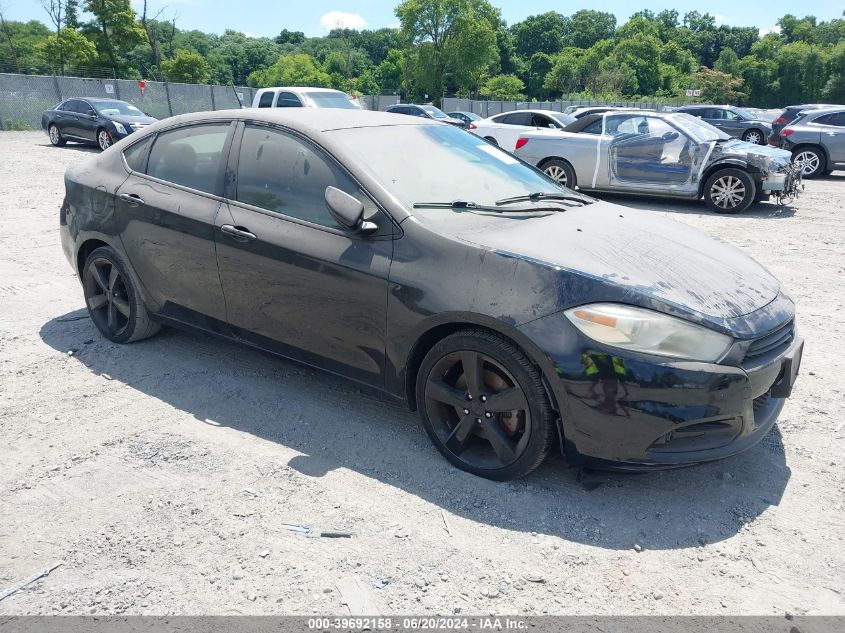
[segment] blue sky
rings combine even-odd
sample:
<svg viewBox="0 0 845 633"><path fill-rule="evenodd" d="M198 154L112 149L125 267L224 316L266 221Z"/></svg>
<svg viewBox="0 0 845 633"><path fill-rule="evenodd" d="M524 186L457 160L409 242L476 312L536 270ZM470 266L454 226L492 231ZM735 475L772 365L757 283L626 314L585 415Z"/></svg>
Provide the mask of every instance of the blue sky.
<svg viewBox="0 0 845 633"><path fill-rule="evenodd" d="M164 16L176 15L179 28L221 33L227 29L239 30L253 36L274 36L284 28L303 31L310 36L325 34L333 25L342 24L357 28L377 28L397 25L393 10L399 0L234 0L149 0L155 11L165 6ZM765 4L746 0L709 0L704 6L708 12L717 17L717 22L738 26L755 26L765 31L772 28L779 17L787 13L802 15L810 12L823 21L841 16L844 7L841 1L820 0L796 6L795 0L769 0ZM704 11L701 2L679 0L662 2L630 0L606 0L602 3L570 1L564 4L550 0L493 0L493 4L501 9L504 18L510 25L530 15L555 10L568 15L584 8L613 12L621 24L634 12L642 8L648 8L656 12L666 8L676 8L681 15L690 10ZM45 21L46 15L37 0L0 0L7 19L21 20L38 19ZM140 11L142 0L132 0L133 7Z"/></svg>

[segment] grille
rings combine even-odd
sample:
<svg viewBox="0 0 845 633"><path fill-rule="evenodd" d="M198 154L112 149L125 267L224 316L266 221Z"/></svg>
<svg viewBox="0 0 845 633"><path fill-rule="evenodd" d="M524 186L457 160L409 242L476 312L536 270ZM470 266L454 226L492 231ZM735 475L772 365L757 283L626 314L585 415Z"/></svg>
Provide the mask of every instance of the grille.
<svg viewBox="0 0 845 633"><path fill-rule="evenodd" d="M745 356L745 360L757 358L776 351L780 351L787 348L794 338L795 332L794 321L791 321L766 335L752 341L746 351Z"/></svg>
<svg viewBox="0 0 845 633"><path fill-rule="evenodd" d="M754 399L752 404L754 412L757 413L766 407L771 393L767 392Z"/></svg>

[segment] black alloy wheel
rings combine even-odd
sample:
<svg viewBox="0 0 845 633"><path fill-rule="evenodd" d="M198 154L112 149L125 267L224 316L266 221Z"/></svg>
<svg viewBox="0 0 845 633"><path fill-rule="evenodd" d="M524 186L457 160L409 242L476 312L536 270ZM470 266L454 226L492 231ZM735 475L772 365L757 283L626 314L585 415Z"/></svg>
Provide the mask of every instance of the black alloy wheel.
<svg viewBox="0 0 845 633"><path fill-rule="evenodd" d="M479 330L469 330L450 335L434 346L423 361L418 378L417 401L424 427L437 448L448 460L459 468L488 479L507 480L522 476L534 470L545 458L554 437L554 417L538 371L521 351L508 341L490 332Z"/></svg>
<svg viewBox="0 0 845 633"><path fill-rule="evenodd" d="M108 247L101 247L92 252L87 258L82 272L83 290L87 308L90 316L98 330L109 340L119 343L133 342L153 335L160 329L159 325L150 320L147 311L125 266L115 251Z"/></svg>

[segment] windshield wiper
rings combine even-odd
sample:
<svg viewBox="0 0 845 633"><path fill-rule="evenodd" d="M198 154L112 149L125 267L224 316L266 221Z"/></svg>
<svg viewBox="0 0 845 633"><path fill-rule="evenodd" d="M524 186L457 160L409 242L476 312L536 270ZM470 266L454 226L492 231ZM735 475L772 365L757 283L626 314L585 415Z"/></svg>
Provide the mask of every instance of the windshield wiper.
<svg viewBox="0 0 845 633"><path fill-rule="evenodd" d="M537 207L518 209L506 209L496 206L481 205L471 201L459 200L455 200L451 202L419 202L413 204L413 208L433 208L456 209L461 209L499 213L531 213L543 211L555 211L559 212L564 210L554 207ZM495 203L499 204L500 200Z"/></svg>
<svg viewBox="0 0 845 633"><path fill-rule="evenodd" d="M555 200L560 200L576 202L586 205L592 203L590 199L564 194L560 194L540 192L536 192L530 194L505 198L495 201L496 206L506 205L519 202L532 201Z"/></svg>

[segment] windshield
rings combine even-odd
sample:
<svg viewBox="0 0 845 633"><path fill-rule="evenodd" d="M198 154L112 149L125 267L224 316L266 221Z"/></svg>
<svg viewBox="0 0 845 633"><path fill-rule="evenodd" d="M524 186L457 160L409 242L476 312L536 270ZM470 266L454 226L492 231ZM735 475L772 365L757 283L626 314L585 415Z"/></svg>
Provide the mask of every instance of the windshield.
<svg viewBox="0 0 845 633"><path fill-rule="evenodd" d="M437 201L450 202L457 200L471 201L481 205L495 205L495 200L538 192L557 194L567 190L560 188L536 170L524 164L505 151L457 127L428 124L353 128L333 131L331 137L361 158L360 164L409 207L416 203ZM360 152L362 147L377 148L377 151Z"/></svg>
<svg viewBox="0 0 845 633"><path fill-rule="evenodd" d="M119 101L112 101L110 102L94 102L93 105L100 114L106 116L115 116L119 115L132 116L145 116L141 110L134 106L125 102Z"/></svg>
<svg viewBox="0 0 845 633"><path fill-rule="evenodd" d="M434 106L428 105L419 106L433 117L437 119L449 118L446 113Z"/></svg>
<svg viewBox="0 0 845 633"><path fill-rule="evenodd" d="M734 112L742 117L746 120L755 120L760 117L745 109L737 107L732 107L733 112Z"/></svg>
<svg viewBox="0 0 845 633"><path fill-rule="evenodd" d="M308 92L304 95L313 103L315 107L323 108L360 109L360 105L347 94L340 92Z"/></svg>
<svg viewBox="0 0 845 633"><path fill-rule="evenodd" d="M680 113L671 115L674 122L694 140L699 143L730 139L731 137L717 128L694 116L686 113Z"/></svg>

